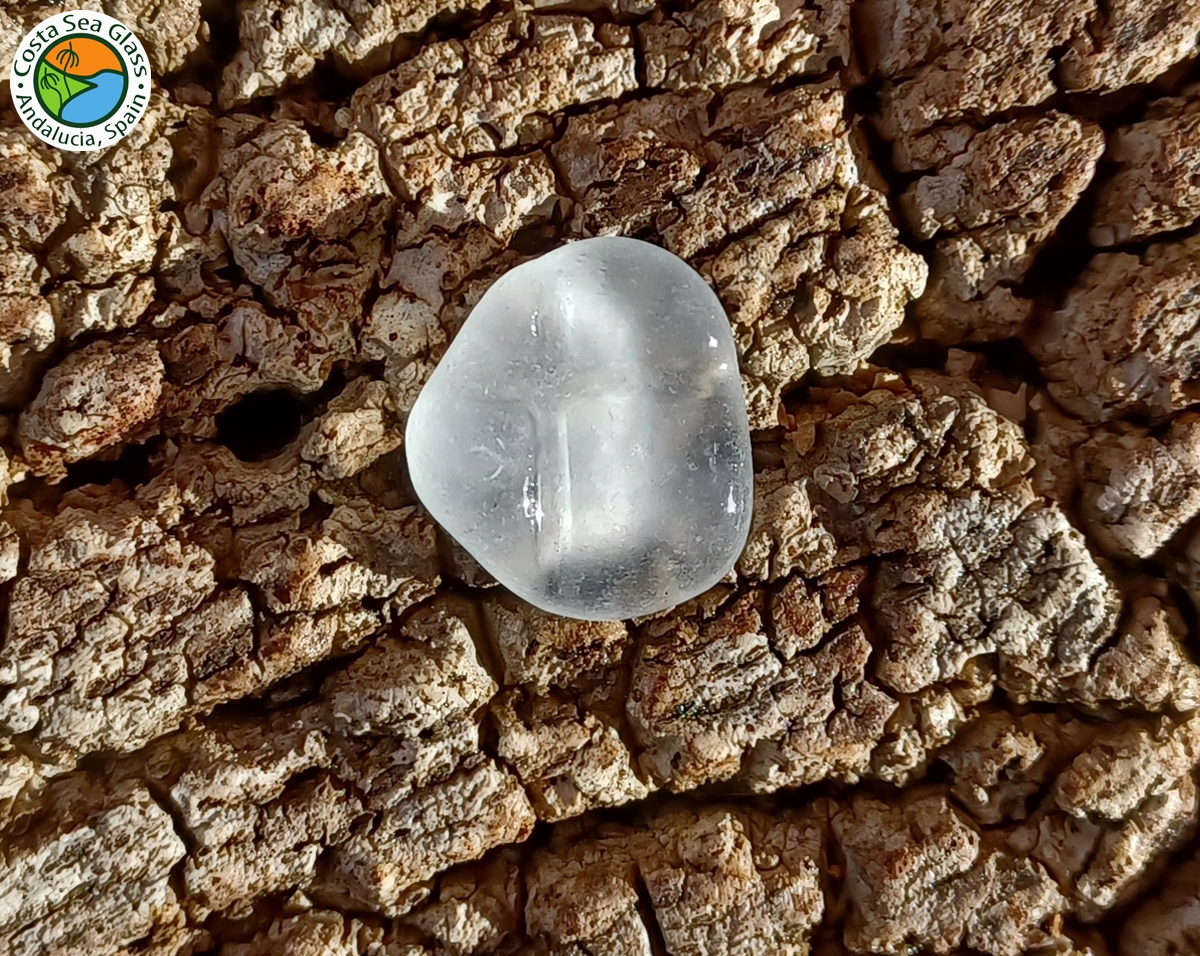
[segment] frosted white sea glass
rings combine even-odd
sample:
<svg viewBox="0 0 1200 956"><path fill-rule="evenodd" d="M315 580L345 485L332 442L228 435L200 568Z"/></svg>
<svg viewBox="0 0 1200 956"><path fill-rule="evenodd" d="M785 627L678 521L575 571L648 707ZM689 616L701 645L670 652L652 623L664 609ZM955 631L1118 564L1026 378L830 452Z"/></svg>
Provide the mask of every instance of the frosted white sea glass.
<svg viewBox="0 0 1200 956"><path fill-rule="evenodd" d="M730 324L716 295L683 260L652 244L625 238L595 238L568 244L507 272L481 298L419 396L406 427L407 458L414 489L433 517L495 578L517 595L544 610L574 618L608 620L654 613L702 593L728 574L746 541L751 516L752 468L748 422Z"/></svg>

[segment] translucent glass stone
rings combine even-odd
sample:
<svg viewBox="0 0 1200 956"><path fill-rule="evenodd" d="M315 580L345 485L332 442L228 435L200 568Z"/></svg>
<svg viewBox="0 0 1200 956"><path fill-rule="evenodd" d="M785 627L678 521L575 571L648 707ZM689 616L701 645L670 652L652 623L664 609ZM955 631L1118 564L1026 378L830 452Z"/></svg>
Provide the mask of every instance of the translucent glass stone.
<svg viewBox="0 0 1200 956"><path fill-rule="evenodd" d="M705 591L729 573L747 538L752 506L752 462L747 415L730 325L717 297L698 274L679 258L649 243L625 238L597 238L570 243L506 273L481 298L421 393L407 423L407 459L415 491L434 518L504 586L539 608L570 617L599 620L627 618L663 610Z"/></svg>

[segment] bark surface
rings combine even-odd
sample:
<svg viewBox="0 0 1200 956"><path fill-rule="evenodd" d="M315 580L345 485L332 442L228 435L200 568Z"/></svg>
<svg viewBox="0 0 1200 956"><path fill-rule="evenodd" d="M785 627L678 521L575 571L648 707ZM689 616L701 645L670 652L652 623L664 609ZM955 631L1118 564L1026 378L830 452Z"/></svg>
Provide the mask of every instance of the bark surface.
<svg viewBox="0 0 1200 956"><path fill-rule="evenodd" d="M844 956L1171 956L1200 951L1200 294L1200 3L1195 0L797 0L448 0L89 1L137 31L156 70L153 103L133 134L103 154L62 153L39 142L0 100L0 954L410 956ZM573 238L620 234L652 240L686 259L712 284L731 318L754 433L755 521L734 575L697 600L646 620L586 624L545 615L504 593L420 508L404 474L403 424L422 385L486 288L508 269ZM17 0L0 9L3 76L20 35L56 7Z"/></svg>

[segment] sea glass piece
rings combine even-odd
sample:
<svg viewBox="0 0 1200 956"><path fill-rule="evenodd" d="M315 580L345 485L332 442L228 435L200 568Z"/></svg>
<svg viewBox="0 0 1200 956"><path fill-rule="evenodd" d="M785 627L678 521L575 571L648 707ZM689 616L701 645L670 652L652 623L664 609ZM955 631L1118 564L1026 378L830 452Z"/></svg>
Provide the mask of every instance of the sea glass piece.
<svg viewBox="0 0 1200 956"><path fill-rule="evenodd" d="M729 321L712 289L684 261L651 243L606 236L574 242L506 272L480 299L420 394L406 426L407 458L414 489L433 517L497 580L523 599L551 613L591 620L621 619L660 611L704 592L730 572L747 539L752 507L751 445L745 403Z"/></svg>

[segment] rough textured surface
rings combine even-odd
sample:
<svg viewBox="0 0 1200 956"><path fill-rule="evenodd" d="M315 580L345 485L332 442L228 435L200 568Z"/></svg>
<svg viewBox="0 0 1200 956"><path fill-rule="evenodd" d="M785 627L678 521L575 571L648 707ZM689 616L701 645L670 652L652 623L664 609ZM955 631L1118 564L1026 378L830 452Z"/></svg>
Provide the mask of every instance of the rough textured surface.
<svg viewBox="0 0 1200 956"><path fill-rule="evenodd" d="M1158 437L1136 427L1124 432L1102 431L1075 449L1076 467L1082 482L1081 511L1099 545L1117 554L1145 558L1154 554L1200 510L1200 418L1190 411L1173 419L1167 432ZM1145 488L1154 488L1153 496L1142 493Z"/></svg>
<svg viewBox="0 0 1200 956"><path fill-rule="evenodd" d="M159 74L176 73L190 61L206 58L200 49L210 38L210 25L203 17L199 0L168 0L164 3L144 0L79 0L67 9L101 11L120 20L136 33L144 46L154 71ZM0 14L3 38L0 42L0 71L6 77L21 36L44 18L63 9L59 5L38 0L22 0L6 6Z"/></svg>
<svg viewBox="0 0 1200 956"><path fill-rule="evenodd" d="M526 925L533 942L546 941L552 951L595 951L597 947L617 953L653 952L651 933L659 935L666 952L752 955L767 946L788 954L808 953L811 930L823 916L824 902L819 879L824 855L823 826L819 814L781 814L769 818L756 813L713 807L705 810L660 813L644 829L607 828L583 843L558 845L534 855L529 865Z"/></svg>
<svg viewBox="0 0 1200 956"><path fill-rule="evenodd" d="M162 392L163 364L157 351L150 342L123 342L113 345L100 340L70 354L44 376L39 393L22 414L16 431L24 458L36 470L44 474L63 473L64 464L92 456L109 446L126 441L154 415Z"/></svg>
<svg viewBox="0 0 1200 956"><path fill-rule="evenodd" d="M923 336L947 343L998 340L1017 334L1032 313L1033 303L1020 293L1020 286L1042 246L1088 186L1104 146L1103 132L1093 123L1053 111L1044 116L998 123L978 131L963 125L943 127L898 145L893 156L897 170L921 175L900 197L900 208L916 239L934 241L930 284L917 307Z"/></svg>
<svg viewBox="0 0 1200 956"><path fill-rule="evenodd" d="M588 234L621 234L658 239L670 250L701 265L729 310L740 351L753 428L777 424L779 393L811 369L826 373L850 372L902 322L904 305L924 287L926 268L920 259L900 245L871 181L871 164L860 158L845 123L843 94L827 86L802 86L776 94L745 87L716 100L709 93L665 94L573 117L553 152L571 195L578 197L574 223Z"/></svg>
<svg viewBox="0 0 1200 956"><path fill-rule="evenodd" d="M53 151L0 111L0 953L258 956L707 956L711 955L1181 956L1200 947L1197 767L1200 757L1197 240L1196 5L1189 0L996 2L698 0L495 3L103 2L141 34L155 66L156 95L135 134L102 156ZM413 501L405 471L404 427L416 396L482 293L505 271L573 238L634 235L681 254L712 286L729 315L754 431L755 497L751 534L732 574L697 599L647 619L587 625L538 612L499 588ZM0 59L51 6L30 0L0 10Z"/></svg>
<svg viewBox="0 0 1200 956"><path fill-rule="evenodd" d="M1198 6L1191 0L1154 0L1144 3L1119 0L1100 9L1085 0L1038 0L1018 8L999 2L972 3L968 0L951 0L915 5L902 0L864 0L859 9L858 23L867 68L884 78L880 117L882 129L889 135L902 137L966 115L985 115L1042 103L1059 91L1104 91L1153 80L1195 53Z"/></svg>
<svg viewBox="0 0 1200 956"><path fill-rule="evenodd" d="M1148 106L1145 118L1116 132L1107 156L1117 164L1116 172L1103 184L1089 237L1095 246L1112 246L1191 226L1200 216L1200 185L1194 178L1200 114L1193 89L1190 96L1163 99Z"/></svg>
<svg viewBox="0 0 1200 956"><path fill-rule="evenodd" d="M377 3L358 1L349 3L325 2L294 5L274 0L252 0L238 7L239 50L225 67L219 97L225 107L275 93L306 78L320 62L330 58L361 76L389 63L393 47L402 47L403 41L421 33L433 18L460 15L483 7L482 0L401 2Z"/></svg>
<svg viewBox="0 0 1200 956"><path fill-rule="evenodd" d="M764 77L780 81L796 75L817 74L849 62L849 3L841 0L826 3L782 4L765 0L701 0L689 9L673 12L658 12L637 29L645 52L647 86L671 89L721 88Z"/></svg>
<svg viewBox="0 0 1200 956"><path fill-rule="evenodd" d="M1198 236L1150 245L1143 253L1100 253L1093 257L1068 293L1062 306L1030 334L1030 347L1048 381L1049 394L1068 411L1087 422L1106 421L1137 413L1159 423L1191 405L1197 392L1197 350L1200 346L1195 330Z"/></svg>

